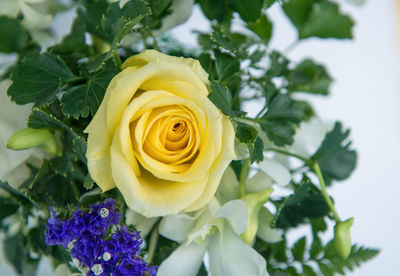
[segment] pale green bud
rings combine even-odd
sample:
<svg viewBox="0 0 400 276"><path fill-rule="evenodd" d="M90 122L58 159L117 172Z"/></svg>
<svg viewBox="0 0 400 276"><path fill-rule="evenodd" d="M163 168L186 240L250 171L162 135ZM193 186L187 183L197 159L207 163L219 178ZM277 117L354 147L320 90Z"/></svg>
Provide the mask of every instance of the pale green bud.
<svg viewBox="0 0 400 276"><path fill-rule="evenodd" d="M246 204L246 208L247 224L245 232L241 234L242 239L247 243L250 244L253 240L257 232L259 223L258 219L259 217L259 213L263 205L268 201L273 190L272 188L269 188L256 193L248 194L242 197Z"/></svg>
<svg viewBox="0 0 400 276"><path fill-rule="evenodd" d="M351 238L350 230L353 224L354 220L353 218L348 219L348 220L336 223L336 224L334 228L334 243L337 253L344 259L346 259L349 255L350 254L352 245Z"/></svg>
<svg viewBox="0 0 400 276"><path fill-rule="evenodd" d="M7 148L13 150L23 150L35 147L40 147L50 154L59 155L61 154L61 152L57 145L54 135L52 134L50 130L45 128L37 129L26 128L18 131L9 138L7 142Z"/></svg>

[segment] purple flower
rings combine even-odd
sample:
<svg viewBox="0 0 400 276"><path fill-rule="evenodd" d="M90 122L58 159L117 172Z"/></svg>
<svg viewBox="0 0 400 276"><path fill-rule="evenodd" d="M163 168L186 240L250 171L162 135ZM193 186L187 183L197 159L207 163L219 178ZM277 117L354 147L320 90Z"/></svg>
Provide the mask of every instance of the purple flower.
<svg viewBox="0 0 400 276"><path fill-rule="evenodd" d="M100 275L107 276L129 275L148 276L156 275L156 266L149 267L139 255L143 241L138 233L129 231L126 226L122 226L116 229L114 233L106 232L113 225L119 225L121 217L121 215L115 212L113 199L109 199L108 201L97 205L90 205L91 209L90 213L79 210L75 211L70 218L64 221L56 217L55 211L50 207L51 216L48 220L45 243L48 245L56 245L60 244L66 247L72 242L72 247L70 251L71 256L78 267L88 270L87 275L96 276Z"/></svg>

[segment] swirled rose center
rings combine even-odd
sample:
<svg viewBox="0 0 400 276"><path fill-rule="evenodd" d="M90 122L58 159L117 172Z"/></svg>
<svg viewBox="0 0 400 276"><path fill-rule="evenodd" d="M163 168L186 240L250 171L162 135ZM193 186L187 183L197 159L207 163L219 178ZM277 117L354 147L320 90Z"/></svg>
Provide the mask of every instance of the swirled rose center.
<svg viewBox="0 0 400 276"><path fill-rule="evenodd" d="M170 171L183 171L175 166L181 165L185 167L193 161L197 154L199 149L200 139L199 129L197 120L194 114L184 106L176 105L172 105L155 108L143 115L139 120L145 120L144 127L144 134L142 137L141 145L144 152L151 158L164 164L173 166ZM131 126L131 132L136 131L137 123Z"/></svg>

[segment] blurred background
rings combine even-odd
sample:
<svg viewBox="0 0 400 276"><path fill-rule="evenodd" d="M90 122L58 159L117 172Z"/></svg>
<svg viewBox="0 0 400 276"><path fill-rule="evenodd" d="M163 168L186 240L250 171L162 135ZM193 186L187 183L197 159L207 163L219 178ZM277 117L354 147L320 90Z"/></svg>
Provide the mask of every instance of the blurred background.
<svg viewBox="0 0 400 276"><path fill-rule="evenodd" d="M398 268L400 240L398 236L400 225L400 182L398 181L400 148L400 96L399 77L400 45L398 37L399 32L399 12L398 3L394 0L369 0L360 6L341 0L341 9L352 15L356 23L354 41L328 39L324 40L311 38L301 42L285 54L294 60L300 60L305 57L312 56L314 60L325 64L335 80L331 92L331 96L326 98L315 96L310 98L319 116L325 120L339 120L352 130L351 137L354 142L353 146L358 152L358 165L351 178L346 181L338 183L329 189L330 194L335 198L338 211L344 219L352 216L356 219L352 231L353 242L379 248L382 250L378 257L364 265L359 269L347 275L360 276L398 275ZM273 7L268 11L275 28L270 46L280 50L286 49L296 38L295 30L291 24L278 7ZM208 30L209 24L196 6L189 21L185 25L176 27L170 32L185 44L193 45L196 43L196 36L191 30ZM52 25L60 34L67 33L73 14L71 11L56 16ZM45 261L40 265L38 276L52 275ZM0 275L13 275L12 270L1 263Z"/></svg>

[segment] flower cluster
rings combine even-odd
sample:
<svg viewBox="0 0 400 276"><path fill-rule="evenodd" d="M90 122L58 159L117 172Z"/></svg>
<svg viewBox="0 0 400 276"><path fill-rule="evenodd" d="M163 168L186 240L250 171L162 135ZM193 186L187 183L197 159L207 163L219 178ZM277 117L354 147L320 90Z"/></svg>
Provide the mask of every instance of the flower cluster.
<svg viewBox="0 0 400 276"><path fill-rule="evenodd" d="M130 231L124 226L115 229L117 231L106 231L113 225L118 225L122 216L114 211L114 199L109 199L108 201L97 205L90 205L91 209L90 213L85 212L78 209L70 218L64 221L56 217L55 211L50 207L51 216L48 221L45 241L47 245L62 245L71 249L70 253L74 264L87 275L119 276L128 275L156 275L156 266L149 267L138 254L143 241L138 233Z"/></svg>

